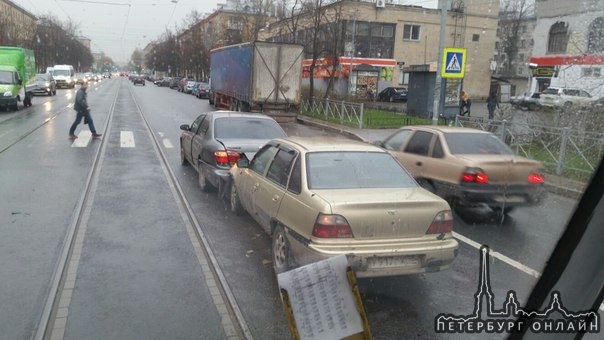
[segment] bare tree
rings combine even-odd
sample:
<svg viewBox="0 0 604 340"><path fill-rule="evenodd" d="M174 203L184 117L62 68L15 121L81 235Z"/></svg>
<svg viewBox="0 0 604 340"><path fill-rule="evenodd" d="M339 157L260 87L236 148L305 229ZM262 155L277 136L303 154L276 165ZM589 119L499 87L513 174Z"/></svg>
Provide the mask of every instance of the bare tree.
<svg viewBox="0 0 604 340"><path fill-rule="evenodd" d="M509 76L516 75L512 66L518 55L522 34L522 27L527 24L527 20L534 17L534 2L530 0L503 0L501 4L499 16L499 22L497 34L499 41L499 55L506 56L502 61L504 65L505 75Z"/></svg>

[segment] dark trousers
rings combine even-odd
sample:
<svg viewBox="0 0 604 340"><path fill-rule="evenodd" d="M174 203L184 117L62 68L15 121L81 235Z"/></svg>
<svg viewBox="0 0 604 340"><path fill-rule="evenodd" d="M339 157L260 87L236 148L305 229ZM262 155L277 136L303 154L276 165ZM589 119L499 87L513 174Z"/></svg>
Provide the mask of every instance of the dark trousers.
<svg viewBox="0 0 604 340"><path fill-rule="evenodd" d="M89 110L82 110L77 112L76 118L74 122L71 126L69 132L70 136L74 134L77 126L81 121L83 117L84 119L84 123L88 125L90 130L92 134L96 134L96 130L92 119Z"/></svg>

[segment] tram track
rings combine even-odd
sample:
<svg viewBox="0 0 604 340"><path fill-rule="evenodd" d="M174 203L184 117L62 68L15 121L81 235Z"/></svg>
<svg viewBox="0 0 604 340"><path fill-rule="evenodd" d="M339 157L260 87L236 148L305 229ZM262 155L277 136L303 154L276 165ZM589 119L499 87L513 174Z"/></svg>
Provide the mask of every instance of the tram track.
<svg viewBox="0 0 604 340"><path fill-rule="evenodd" d="M40 320L37 325L34 339L38 340L51 339L63 339L71 295L75 286L76 274L86 232L87 224L93 205L100 174L108 145L108 138L102 138L100 146L96 152L81 195L75 208L73 216L63 243L63 247L49 287L47 293L47 299ZM133 102L146 130L177 205L202 271L204 282L210 289L210 294L220 316L225 334L231 339L252 338L250 331L223 274L204 234L203 230L176 177L169 164L168 159L162 149L160 140L155 135L131 89L127 85L127 91ZM105 136L109 136L118 98L125 93L122 82L114 95L104 127Z"/></svg>

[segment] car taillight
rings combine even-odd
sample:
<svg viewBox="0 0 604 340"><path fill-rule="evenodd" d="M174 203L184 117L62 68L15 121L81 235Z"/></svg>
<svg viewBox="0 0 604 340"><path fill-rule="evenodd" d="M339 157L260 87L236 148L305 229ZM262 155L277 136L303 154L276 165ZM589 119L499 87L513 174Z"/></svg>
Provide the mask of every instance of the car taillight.
<svg viewBox="0 0 604 340"><path fill-rule="evenodd" d="M312 236L320 238L352 238L353 236L350 226L347 221L343 216L339 215L333 215L319 214L315 222L314 227L312 232Z"/></svg>
<svg viewBox="0 0 604 340"><path fill-rule="evenodd" d="M469 183L479 183L484 184L488 183L488 177L481 169L477 168L469 168L471 169L466 169L466 171L462 174L461 179L462 182Z"/></svg>
<svg viewBox="0 0 604 340"><path fill-rule="evenodd" d="M532 184L540 184L544 182L544 178L542 175L534 173L530 173L528 177L528 182Z"/></svg>
<svg viewBox="0 0 604 340"><path fill-rule="evenodd" d="M218 166L230 166L237 162L240 158L240 154L238 152L231 150L218 150L214 151L214 158Z"/></svg>
<svg viewBox="0 0 604 340"><path fill-rule="evenodd" d="M453 228L453 215L451 210L444 210L437 214L425 234L433 234L450 233Z"/></svg>

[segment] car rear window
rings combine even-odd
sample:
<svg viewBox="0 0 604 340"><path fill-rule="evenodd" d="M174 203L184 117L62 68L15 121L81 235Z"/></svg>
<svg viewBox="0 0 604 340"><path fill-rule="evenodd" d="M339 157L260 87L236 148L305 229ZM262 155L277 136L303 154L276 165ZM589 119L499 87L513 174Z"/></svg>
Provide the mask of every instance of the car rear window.
<svg viewBox="0 0 604 340"><path fill-rule="evenodd" d="M278 123L270 119L261 119L249 117L224 117L222 118L216 118L214 125L214 134L215 138L232 138L255 139L270 139L282 137L286 137L285 133Z"/></svg>
<svg viewBox="0 0 604 340"><path fill-rule="evenodd" d="M503 155L511 155L513 154L512 150L497 137L495 135L484 133L446 133L445 137L451 154L480 154Z"/></svg>
<svg viewBox="0 0 604 340"><path fill-rule="evenodd" d="M405 188L417 186L413 179L390 154L378 152L313 152L307 154L307 176L309 189L339 189L362 188Z"/></svg>

